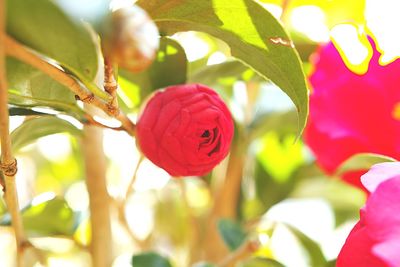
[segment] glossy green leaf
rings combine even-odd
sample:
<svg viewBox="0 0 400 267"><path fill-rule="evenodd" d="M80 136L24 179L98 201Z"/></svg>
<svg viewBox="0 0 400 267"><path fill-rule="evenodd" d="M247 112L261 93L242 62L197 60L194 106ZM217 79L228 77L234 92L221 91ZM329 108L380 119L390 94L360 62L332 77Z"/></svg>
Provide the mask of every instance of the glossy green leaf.
<svg viewBox="0 0 400 267"><path fill-rule="evenodd" d="M320 247L316 242L311 239L306 235L296 228L288 224L284 225L293 233L309 254L310 262L311 266L324 266L327 264L327 260L326 260Z"/></svg>
<svg viewBox="0 0 400 267"><path fill-rule="evenodd" d="M39 138L42 137L53 134L65 132L74 135L80 135L81 131L72 124L71 123L59 118L51 116L47 116L31 119L26 121L11 133L12 147L13 151L17 152L23 147L33 142Z"/></svg>
<svg viewBox="0 0 400 267"><path fill-rule="evenodd" d="M64 68L74 75L94 93L104 99L108 99L108 94L96 87L93 81L97 73L98 65L98 56L96 50L95 39L89 32L83 22L76 22L64 12L56 4L49 0L7 0L7 33L20 42L33 49L58 62Z"/></svg>
<svg viewBox="0 0 400 267"><path fill-rule="evenodd" d="M42 195L35 198L30 205L23 209L22 214L22 218L25 230L31 236L73 235L75 228L75 214L64 199L56 197L49 200L41 201L41 198L46 196ZM9 214L7 213L2 217L0 224L4 225L8 225L11 223Z"/></svg>
<svg viewBox="0 0 400 267"><path fill-rule="evenodd" d="M284 265L272 259L269 259L258 257L257 258L253 258L241 263L239 266L240 267L284 267Z"/></svg>
<svg viewBox="0 0 400 267"><path fill-rule="evenodd" d="M217 226L220 234L224 242L231 251L238 249L245 240L246 238L246 234L243 228L237 223L231 220L227 219L221 219L220 221L219 219Z"/></svg>
<svg viewBox="0 0 400 267"><path fill-rule="evenodd" d="M124 78L130 81L140 88L142 100L144 98L152 92L157 89L163 88L171 85L182 84L186 83L187 69L187 61L185 52L178 42L172 39L163 36L160 41L160 46L155 59L151 66L145 71L138 73L133 73L120 69L120 75ZM122 88L128 96L130 93L125 91L130 89L122 87Z"/></svg>
<svg viewBox="0 0 400 267"><path fill-rule="evenodd" d="M337 170L336 175L341 175L349 171L354 171L367 170L371 168L374 164L386 162L393 162L397 161L393 158L386 156L378 154L370 153L360 153L351 157L344 162L339 166Z"/></svg>
<svg viewBox="0 0 400 267"><path fill-rule="evenodd" d="M132 267L172 267L168 259L154 252L146 252L148 253L137 254L139 255L134 255L132 258Z"/></svg>
<svg viewBox="0 0 400 267"><path fill-rule="evenodd" d="M205 32L224 41L230 46L232 55L251 67L261 75L269 79L281 88L290 97L297 108L299 116L299 134L305 126L308 113L308 93L302 68L298 55L282 25L265 9L259 4L253 0L164 0L139 0L138 4L147 10L159 27L160 33L172 34L179 31L187 31L191 30Z"/></svg>
<svg viewBox="0 0 400 267"><path fill-rule="evenodd" d="M8 87L9 95L9 103L18 106L32 107L39 106L44 106L68 113L75 116L79 116L83 114L83 111L78 107L73 93L68 89L40 71L24 63L12 58L7 58L6 64L7 70Z"/></svg>

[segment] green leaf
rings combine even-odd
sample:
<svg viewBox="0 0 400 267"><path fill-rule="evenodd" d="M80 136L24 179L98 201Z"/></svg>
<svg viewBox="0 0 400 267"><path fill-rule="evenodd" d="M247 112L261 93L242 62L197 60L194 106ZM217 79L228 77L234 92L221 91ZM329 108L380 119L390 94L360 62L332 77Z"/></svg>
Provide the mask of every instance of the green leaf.
<svg viewBox="0 0 400 267"><path fill-rule="evenodd" d="M299 135L305 126L308 113L308 94L304 75L299 57L290 40L288 35L279 22L265 9L253 0L155 0L151 1L141 0L136 2L145 9L157 24L161 33L172 34L179 31L201 31L209 34L224 41L230 46L232 55L251 67L262 76L269 79L282 89L290 97L297 108L299 116Z"/></svg>
<svg viewBox="0 0 400 267"><path fill-rule="evenodd" d="M274 131L282 135L289 134L296 134L296 129L294 126L297 120L296 116L295 111L287 111L285 112L273 112L258 114L248 127L247 129L249 133L249 139L253 140L262 136L270 131Z"/></svg>
<svg viewBox="0 0 400 267"><path fill-rule="evenodd" d="M264 168L272 177L279 184L287 183L297 169L304 164L305 160L304 151L304 145L300 142L295 142L296 138L294 134L280 135L276 131L271 131L264 135L259 141L259 149L256 156L258 160Z"/></svg>
<svg viewBox="0 0 400 267"><path fill-rule="evenodd" d="M386 162L393 162L397 161L393 158L386 156L378 154L370 153L361 153L354 155L341 164L338 168L335 174L339 176L345 173L351 171L369 170L374 164Z"/></svg>
<svg viewBox="0 0 400 267"><path fill-rule="evenodd" d="M145 71L138 73L133 73L120 69L120 75L124 78L130 81L140 88L141 96L143 99L152 92L157 89L163 88L171 85L182 84L186 83L187 69L187 61L185 52L178 42L172 39L163 36L160 41L160 46L155 59L151 66ZM126 92L127 88L121 87L128 96L130 92Z"/></svg>
<svg viewBox="0 0 400 267"><path fill-rule="evenodd" d="M9 107L8 111L10 116L30 116L34 115L34 116L51 115L48 113L40 112L32 110L33 109L25 108L13 107Z"/></svg>
<svg viewBox="0 0 400 267"><path fill-rule="evenodd" d="M270 208L275 204L287 198L292 191L295 187L298 180L291 177L285 181L279 181L268 172L267 171L261 162L257 157L257 161L255 163L254 180L255 184L256 196L258 201L254 203L250 202L250 206L245 206L244 213L248 219L257 217L261 216L264 212ZM256 204L255 211L251 209L252 204ZM261 207L256 207L260 204Z"/></svg>
<svg viewBox="0 0 400 267"><path fill-rule="evenodd" d="M75 230L75 215L72 209L68 205L66 201L62 198L56 197L46 201L42 201L39 199L47 196L42 195L35 198L30 205L23 209L22 214L22 218L25 229L30 236L32 236L72 235ZM8 225L11 223L9 214L7 213L2 219L0 223L3 225Z"/></svg>
<svg viewBox="0 0 400 267"><path fill-rule="evenodd" d="M337 260L332 260L328 262L327 263L325 267L335 267L337 262L335 261Z"/></svg>
<svg viewBox="0 0 400 267"><path fill-rule="evenodd" d="M246 234L242 227L237 223L228 219L222 219L220 220L219 220L217 225L219 232L228 248L232 251L238 249L245 240L246 238Z"/></svg>
<svg viewBox="0 0 400 267"><path fill-rule="evenodd" d="M64 132L70 133L72 135L80 135L81 131L72 124L71 123L59 118L51 116L47 116L45 117L35 118L26 121L11 133L12 148L15 153L19 151L23 147L33 142L39 138L42 137L53 134Z"/></svg>
<svg viewBox="0 0 400 267"><path fill-rule="evenodd" d="M147 252L142 254L134 255L132 258L132 267L172 267L172 266L168 259L154 252Z"/></svg>
<svg viewBox="0 0 400 267"><path fill-rule="evenodd" d="M80 80L90 90L98 96L106 100L110 96L95 86L93 81L97 73L98 65L98 56L96 50L95 39L89 32L83 22L76 22L59 8L56 4L49 0L7 0L7 33L12 37L29 47L58 62L62 67L66 69Z"/></svg>
<svg viewBox="0 0 400 267"><path fill-rule="evenodd" d="M246 261L240 264L239 267L284 267L284 265L272 259L257 257L258 258L253 258Z"/></svg>
<svg viewBox="0 0 400 267"><path fill-rule="evenodd" d="M327 260L326 260L320 247L316 242L311 239L306 235L296 228L288 224L284 224L296 237L300 243L301 243L308 253L309 254L311 266L324 266L327 264Z"/></svg>
<svg viewBox="0 0 400 267"><path fill-rule="evenodd" d="M39 106L44 106L68 113L75 116L80 116L84 113L77 105L74 95L69 89L62 85L40 71L30 66L15 59L8 57L6 62L7 72L9 99L9 103L18 106L32 107Z"/></svg>
<svg viewBox="0 0 400 267"><path fill-rule="evenodd" d="M189 83L201 83L210 86L212 86L228 78L234 77L235 82L239 76L249 68L239 61L228 61L222 63L204 67L200 69L194 73L189 77Z"/></svg>

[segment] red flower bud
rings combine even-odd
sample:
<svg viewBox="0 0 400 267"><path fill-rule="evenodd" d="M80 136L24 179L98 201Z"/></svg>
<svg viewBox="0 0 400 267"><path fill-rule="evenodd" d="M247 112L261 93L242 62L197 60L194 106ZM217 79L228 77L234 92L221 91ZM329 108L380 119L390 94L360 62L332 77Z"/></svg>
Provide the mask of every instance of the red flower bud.
<svg viewBox="0 0 400 267"><path fill-rule="evenodd" d="M146 157L150 159L153 163L167 171L171 176L202 176L210 171L227 156L233 136L233 120L227 107L215 91L203 85L197 84L171 86L154 94L147 103L137 123L137 140L140 148Z"/></svg>

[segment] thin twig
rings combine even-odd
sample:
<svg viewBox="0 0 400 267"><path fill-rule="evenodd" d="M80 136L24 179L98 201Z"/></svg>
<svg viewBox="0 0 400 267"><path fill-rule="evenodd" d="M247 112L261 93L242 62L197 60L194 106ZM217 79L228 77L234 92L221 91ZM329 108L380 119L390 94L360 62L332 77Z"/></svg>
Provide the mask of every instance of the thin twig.
<svg viewBox="0 0 400 267"><path fill-rule="evenodd" d="M217 264L217 267L228 267L235 266L236 263L247 258L253 254L260 247L260 243L258 241L250 240L249 240L246 242L236 250L228 255L227 257L220 261L221 262Z"/></svg>
<svg viewBox="0 0 400 267"><path fill-rule="evenodd" d="M133 173L132 178L130 181L125 194L125 198L124 199L126 203L126 200L133 191L133 186L136 180L138 171L140 166L144 159L144 156L142 155L140 155L138 162L136 165L136 166Z"/></svg>
<svg viewBox="0 0 400 267"><path fill-rule="evenodd" d="M115 199L116 206L117 206L119 222L123 226L125 230L133 241L143 250L147 247L148 239L142 240L139 239L133 232L129 226L129 224L127 220L125 210L128 197L133 193L133 186L135 182L137 177L137 173L141 164L144 159L145 158L141 155L135 168L133 174L126 191L123 199L119 201Z"/></svg>
<svg viewBox="0 0 400 267"><path fill-rule="evenodd" d="M11 221L15 234L17 249L17 261L18 265L22 265L22 260L23 248L27 242L25 235L21 216L19 208L18 198L15 180L15 175L17 171L17 162L12 153L11 146L11 141L9 133L8 93L8 88L6 76L4 36L5 28L5 0L0 0L0 126L1 160L1 170L4 175L4 195L8 210L11 216Z"/></svg>
<svg viewBox="0 0 400 267"><path fill-rule="evenodd" d="M130 237L141 250L146 250L147 245L149 240L149 238L147 238L144 240L139 239L134 233L131 229L129 225L128 221L126 217L125 210L125 204L124 206L121 202L117 202L118 214L118 218L120 223L123 227Z"/></svg>
<svg viewBox="0 0 400 267"><path fill-rule="evenodd" d="M49 63L44 60L36 54L7 35L2 35L5 45L7 55L11 56L24 62L40 70L61 84L67 87L75 94L77 99L89 104L93 105L102 110L107 114L114 117L121 122L122 126L130 135L135 136L135 124L119 109L113 107L95 96L89 91L82 87L76 80L60 69Z"/></svg>
<svg viewBox="0 0 400 267"><path fill-rule="evenodd" d="M285 24L286 21L288 8L290 4L291 0L283 0L282 3L282 12L280 17L281 21Z"/></svg>
<svg viewBox="0 0 400 267"><path fill-rule="evenodd" d="M84 124L88 125L97 126L101 128L109 129L117 131L125 131L125 127L124 129L121 125L121 127L112 127L101 123L96 120L91 116L87 114L85 114L85 117L87 121L82 124Z"/></svg>

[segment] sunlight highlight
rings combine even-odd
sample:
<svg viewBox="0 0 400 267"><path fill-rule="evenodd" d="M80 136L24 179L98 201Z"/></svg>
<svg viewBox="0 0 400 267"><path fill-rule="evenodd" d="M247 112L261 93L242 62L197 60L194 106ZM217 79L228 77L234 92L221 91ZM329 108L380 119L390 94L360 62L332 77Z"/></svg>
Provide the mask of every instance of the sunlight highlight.
<svg viewBox="0 0 400 267"><path fill-rule="evenodd" d="M376 40L378 45L378 49L382 54L379 61L381 65L386 65L398 58L400 58L400 37L399 32L400 18L399 14L400 6L400 1L396 0L367 0L365 14L368 29L369 29Z"/></svg>
<svg viewBox="0 0 400 267"><path fill-rule="evenodd" d="M208 54L210 50L210 46L209 45L204 39L199 37L195 32L181 32L173 35L172 38L179 42L182 47L184 48L188 61L191 62L195 61L204 57Z"/></svg>
<svg viewBox="0 0 400 267"><path fill-rule="evenodd" d="M352 71L357 74L365 74L368 70L368 65L373 53L372 48L366 36L361 29L351 24L339 24L332 28L331 33L331 37L332 41L339 52L344 62L348 68Z"/></svg>
<svg viewBox="0 0 400 267"><path fill-rule="evenodd" d="M56 162L65 160L70 154L72 150L70 141L70 137L66 134L54 134L38 139L37 144L39 150L44 157L50 161Z"/></svg>
<svg viewBox="0 0 400 267"><path fill-rule="evenodd" d="M315 42L329 42L329 30L326 24L326 17L323 11L319 7L311 5L305 5L296 8L291 12L290 21L293 26L298 32L302 33Z"/></svg>

